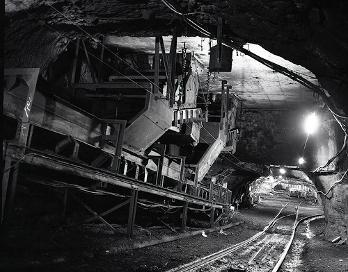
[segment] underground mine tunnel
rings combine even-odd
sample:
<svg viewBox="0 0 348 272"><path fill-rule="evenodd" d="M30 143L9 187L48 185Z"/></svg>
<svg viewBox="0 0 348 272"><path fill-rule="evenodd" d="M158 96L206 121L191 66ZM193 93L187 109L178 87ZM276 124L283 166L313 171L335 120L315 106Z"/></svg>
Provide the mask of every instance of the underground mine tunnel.
<svg viewBox="0 0 348 272"><path fill-rule="evenodd" d="M276 0L211 1L203 0L149 0L69 1L5 0L2 111L2 164L0 271L293 271L348 271L348 130L348 5L347 1Z"/></svg>

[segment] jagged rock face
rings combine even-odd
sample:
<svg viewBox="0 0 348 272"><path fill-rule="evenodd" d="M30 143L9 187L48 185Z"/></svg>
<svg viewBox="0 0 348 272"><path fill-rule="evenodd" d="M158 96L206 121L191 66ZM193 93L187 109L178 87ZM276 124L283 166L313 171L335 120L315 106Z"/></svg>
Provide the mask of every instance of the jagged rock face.
<svg viewBox="0 0 348 272"><path fill-rule="evenodd" d="M320 194L324 208L324 210L327 226L325 234L327 238L331 240L339 235L343 240L348 238L348 189L347 176L341 181L341 182L334 186L331 192L324 196L324 194ZM340 150L343 143L343 134L341 129L332 118L331 114L327 113L320 129L318 135L313 135L310 148L314 159L313 166L317 167L322 166ZM334 184L340 180L345 174L345 172L348 167L348 162L347 149L342 155L337 158L334 162L325 169L330 170L336 170L337 174L326 176L318 176L312 178L318 190L326 194Z"/></svg>
<svg viewBox="0 0 348 272"><path fill-rule="evenodd" d="M297 163L297 159L301 155L306 136L301 128L302 116L306 112L302 110L284 110L244 109L241 114L238 124L240 128L240 139L237 146L236 156L244 161L251 161L256 163L293 165Z"/></svg>
<svg viewBox="0 0 348 272"><path fill-rule="evenodd" d="M339 103L340 98L348 98L344 91L347 87L348 57L348 20L346 16L348 12L348 2L343 0L326 1L300 0L289 1L277 0L214 1L202 0L179 0L170 2L180 11L194 13L188 16L215 34L217 17L222 17L224 21L224 34L226 38L230 38L242 42L251 42L259 44L271 52L303 66L312 71ZM6 1L6 7L8 23L6 31L5 62L6 66L14 66L26 64L32 66L38 62L37 58L14 58L10 57L14 52L19 53L24 48L32 48L32 54L42 58L42 65L47 63L46 58L53 58L60 52L59 48L55 51L49 49L51 43L40 42L37 36L41 37L43 41L62 42L63 38L57 32L68 33L71 39L74 33L84 34L75 26L81 26L90 33L106 33L119 35L150 36L157 34L171 34L174 30L180 34L193 35L200 34L184 23L182 17L176 15L159 0L139 1L93 1L89 0L81 1L52 1L24 0L22 1Z"/></svg>

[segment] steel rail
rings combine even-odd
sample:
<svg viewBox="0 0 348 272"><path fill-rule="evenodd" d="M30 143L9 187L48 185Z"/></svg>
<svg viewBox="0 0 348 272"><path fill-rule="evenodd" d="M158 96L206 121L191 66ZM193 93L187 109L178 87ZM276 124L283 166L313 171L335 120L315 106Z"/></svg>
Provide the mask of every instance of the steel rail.
<svg viewBox="0 0 348 272"><path fill-rule="evenodd" d="M205 256L194 261L172 269L171 269L166 272L180 272L191 271L196 270L217 260L222 258L227 255L247 245L256 240L264 234L268 229L272 227L274 223L287 205L290 203L288 202L281 208L277 214L268 224L262 231L258 233L246 240L242 242L232 246L226 248L212 254Z"/></svg>
<svg viewBox="0 0 348 272"><path fill-rule="evenodd" d="M298 210L297 208L296 217L296 218L292 232L291 237L288 243L280 257L279 261L277 263L274 267L272 271L273 272L278 272L281 267L289 250L290 249L293 242L294 237L296 233L296 231L299 225L303 222L309 219L313 218L317 219L325 217L323 216L325 215L320 215L308 216L298 220Z"/></svg>

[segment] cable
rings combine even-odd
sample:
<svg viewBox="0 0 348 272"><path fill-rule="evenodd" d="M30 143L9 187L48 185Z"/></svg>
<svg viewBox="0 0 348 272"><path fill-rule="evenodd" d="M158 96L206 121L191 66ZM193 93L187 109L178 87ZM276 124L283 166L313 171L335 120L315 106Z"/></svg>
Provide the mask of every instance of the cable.
<svg viewBox="0 0 348 272"><path fill-rule="evenodd" d="M280 72L285 75L318 93L323 99L328 108L332 111L338 116L342 118L348 118L348 116L337 113L336 110L333 110L334 104L330 100L328 96L326 95L327 91L323 88L314 84L306 79L300 76L295 72L288 69L277 64L267 60L259 56L244 48L240 45L231 41L227 43L221 43L224 45L233 49L235 49L251 57L270 68L276 71ZM212 36L210 32L204 29L190 19L186 19L193 25L189 25L202 33L201 34L208 36ZM177 11L174 7L164 0L161 1L174 12L182 16L186 16L184 14Z"/></svg>
<svg viewBox="0 0 348 272"><path fill-rule="evenodd" d="M336 186L343 181L348 172L348 169L347 169L342 176L338 181L334 182L327 192L325 193L322 191L316 191L320 194L321 194L327 198L327 199L331 199L333 197L328 197L328 195L334 188Z"/></svg>
<svg viewBox="0 0 348 272"><path fill-rule="evenodd" d="M16 167L17 167L20 162L25 159L26 155L31 155L35 153L29 153L24 155L19 159L12 165L6 169L5 168L2 172L2 174L8 173L7 172ZM25 146L21 146L21 147L26 148ZM8 156L7 153L6 156Z"/></svg>
<svg viewBox="0 0 348 272"><path fill-rule="evenodd" d="M99 43L107 50L135 71L151 83L160 89L160 88L149 79L141 73L136 69L132 67L129 63L125 61L117 55L111 50L102 43L94 38L93 36L83 29L77 25L74 25L78 28L88 36L98 43ZM98 57L86 50L88 54L89 54L100 61L104 64L111 68L111 69L124 76L131 81L144 89L151 94L153 94L147 90L147 89L140 85L136 82L120 72L114 68L110 65L106 63ZM207 35L210 33L206 31L201 27L191 20L187 18L187 20L191 25L191 26L204 33ZM47 3L49 6L64 17L69 21L73 23L71 20L62 13L52 6L51 4ZM161 1L169 8L171 8L171 10L175 10L176 9L164 0ZM61 34L61 33L48 24L44 24L48 27ZM208 133L209 134L215 139L213 140L217 140L210 132L203 127ZM163 131L163 130L159 125L154 122L153 123ZM231 160L222 155L226 159L234 164ZM172 169L168 164L168 168ZM184 15L183 14L178 12L178 14ZM160 102L164 103L161 99ZM27 13L30 15L28 12Z"/></svg>
<svg viewBox="0 0 348 272"><path fill-rule="evenodd" d="M190 26L196 29L197 31L205 33L205 35L210 36L210 33L201 27L193 21L190 19L185 17L186 15L190 15L195 13L189 13L185 14L175 9L175 7L166 1L165 0L161 0L167 7L175 13L181 16L183 16L184 22L185 20L188 24L192 24Z"/></svg>
<svg viewBox="0 0 348 272"><path fill-rule="evenodd" d="M323 98L324 102L339 124L344 132L347 138L347 128L337 117L348 119L348 116L343 115L336 112L336 110L333 110L334 105L331 101L327 95L327 91L323 88L314 84L306 79L298 75L297 73L279 65L271 62L255 54L248 50L244 49L241 45L237 45L230 42L229 44L223 43L224 45L237 50L251 57L270 68L279 72L287 76L314 91L318 93ZM199 31L204 35L211 36L211 33L205 30L197 24L191 20L187 19L191 24L191 28L192 27L198 31ZM171 5L164 0L161 1L174 12L177 14L184 16L184 14L179 12ZM334 157L327 162L330 163L342 152L346 146L346 142L340 152Z"/></svg>
<svg viewBox="0 0 348 272"><path fill-rule="evenodd" d="M322 169L327 167L338 157L342 154L347 147L348 139L348 135L346 134L345 133L344 141L342 146L340 150L340 151L337 152L333 157L329 159L325 165L319 167L313 171L313 173L317 173L321 171Z"/></svg>
<svg viewBox="0 0 348 272"><path fill-rule="evenodd" d="M153 82L147 77L135 68L133 67L126 61L116 54L104 44L98 40L96 39L90 34L82 28L80 26L73 24L75 23L61 12L51 5L52 4L47 3L47 5L60 14L66 19L83 32L88 36L94 41L98 43L103 47L109 52L127 65L141 76L159 89L161 89L160 87Z"/></svg>
<svg viewBox="0 0 348 272"><path fill-rule="evenodd" d="M122 73L118 70L117 70L112 66L109 64L105 62L97 56L91 53L86 49L87 53L104 64L105 65L112 69L114 71L118 73L122 76L126 78L133 83L145 90L151 95L153 95L153 93L147 89L143 86L142 86L138 83L126 75Z"/></svg>
<svg viewBox="0 0 348 272"><path fill-rule="evenodd" d="M122 76L123 76L133 83L145 90L151 95L153 95L153 93L147 89L143 86L142 86L138 83L126 75L122 73L109 64L105 62L97 56L93 54L89 51L88 51L86 47L86 52L93 57L111 69ZM46 26L55 31L59 33L56 29L51 26L47 24L45 24ZM65 37L67 36L62 35Z"/></svg>

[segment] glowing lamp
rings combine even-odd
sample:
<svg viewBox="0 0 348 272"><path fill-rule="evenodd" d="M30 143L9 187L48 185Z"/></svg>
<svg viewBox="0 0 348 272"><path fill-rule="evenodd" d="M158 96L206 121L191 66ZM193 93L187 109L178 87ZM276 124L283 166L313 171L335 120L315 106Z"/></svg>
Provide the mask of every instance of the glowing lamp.
<svg viewBox="0 0 348 272"><path fill-rule="evenodd" d="M301 165L305 163L305 159L302 157L301 156L298 160L298 164Z"/></svg>
<svg viewBox="0 0 348 272"><path fill-rule="evenodd" d="M307 134L310 135L316 132L319 126L319 119L315 112L314 112L310 114L306 117L306 118L304 122L304 129Z"/></svg>
<svg viewBox="0 0 348 272"><path fill-rule="evenodd" d="M284 168L280 168L279 171L280 174L283 175L287 172L286 171Z"/></svg>

